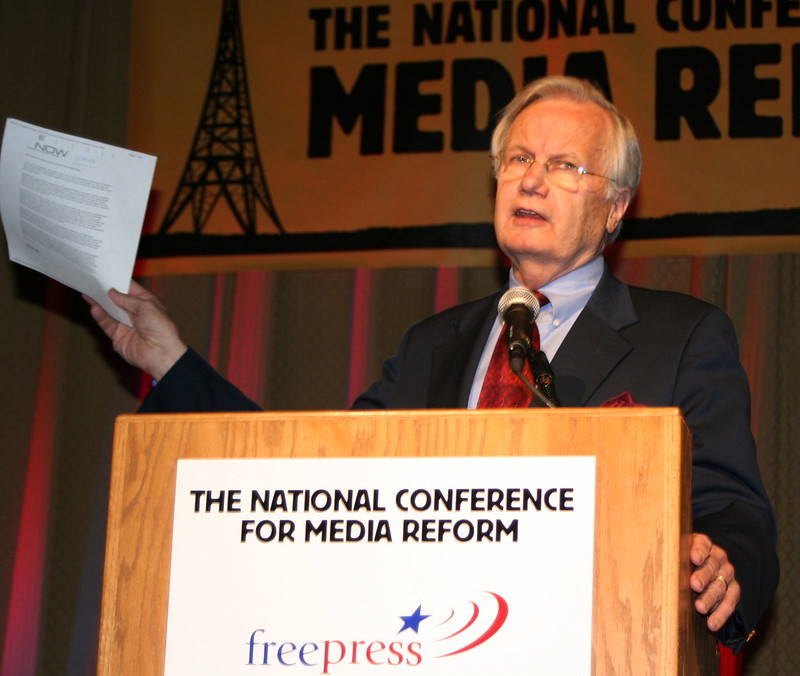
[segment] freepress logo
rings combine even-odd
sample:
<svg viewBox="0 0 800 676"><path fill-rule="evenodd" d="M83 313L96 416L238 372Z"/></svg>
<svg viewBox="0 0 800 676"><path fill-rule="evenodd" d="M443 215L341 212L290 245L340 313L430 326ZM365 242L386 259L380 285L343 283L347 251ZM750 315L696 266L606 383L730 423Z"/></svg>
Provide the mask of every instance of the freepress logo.
<svg viewBox="0 0 800 676"><path fill-rule="evenodd" d="M415 668L433 660L449 658L475 649L490 640L502 627L508 616L508 604L502 596L493 592L485 592L476 600L465 600L453 607L427 614L421 603L410 615L397 615L398 629L394 636L389 637L364 634L360 637L333 637L305 640L292 640L261 628L253 629L247 641L247 665L309 668L323 675L342 673L353 666Z"/></svg>

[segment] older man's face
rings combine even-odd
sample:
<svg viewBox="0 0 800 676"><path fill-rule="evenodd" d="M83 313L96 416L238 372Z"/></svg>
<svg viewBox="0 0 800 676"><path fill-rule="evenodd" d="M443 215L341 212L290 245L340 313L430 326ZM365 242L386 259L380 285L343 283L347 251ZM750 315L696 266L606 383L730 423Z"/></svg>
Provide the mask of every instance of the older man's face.
<svg viewBox="0 0 800 676"><path fill-rule="evenodd" d="M609 181L599 176L583 175L574 190L555 185L542 166L534 163L523 177L511 180L498 179L495 208L495 231L500 248L512 261L519 281L539 286L588 262L602 251L607 233L614 230L630 200L628 191L619 192L611 201L607 199ZM599 174L607 175L609 151L612 137L612 125L607 112L597 104L558 99L537 101L523 110L512 124L504 157L515 156L535 157L538 161L566 160Z"/></svg>

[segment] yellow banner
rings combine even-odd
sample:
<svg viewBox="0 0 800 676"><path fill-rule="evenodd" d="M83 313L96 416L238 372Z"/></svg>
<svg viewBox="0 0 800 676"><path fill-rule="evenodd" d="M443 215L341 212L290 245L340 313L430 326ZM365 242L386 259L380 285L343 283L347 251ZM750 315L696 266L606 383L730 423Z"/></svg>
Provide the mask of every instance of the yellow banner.
<svg viewBox="0 0 800 676"><path fill-rule="evenodd" d="M665 240L717 237L711 248L734 251L748 238L756 250L797 250L800 237L800 194L796 164L800 146L800 4L795 0L492 0L331 5L303 0L138 0L133 5L130 146L159 157L141 254L144 259L170 259L198 255L225 267L225 256L245 255L261 264L313 264L315 258L381 264L375 250L406 250L405 265L490 260L493 185L488 150L494 115L525 82L541 75L564 73L591 78L603 87L637 128L645 159L642 185L623 233L642 253L657 253Z"/></svg>

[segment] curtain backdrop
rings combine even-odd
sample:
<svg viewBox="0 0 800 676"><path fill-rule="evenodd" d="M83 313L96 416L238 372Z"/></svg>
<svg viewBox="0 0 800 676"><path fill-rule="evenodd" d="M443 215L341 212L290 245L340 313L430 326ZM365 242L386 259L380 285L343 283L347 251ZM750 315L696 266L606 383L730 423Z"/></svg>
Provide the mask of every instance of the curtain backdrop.
<svg viewBox="0 0 800 676"><path fill-rule="evenodd" d="M41 674L92 674L101 586L105 508L113 418L135 408L142 378L120 364L87 320L86 308L76 295L46 283L43 297L31 298L9 283L15 277L6 265L2 293L11 330L6 333L2 416L7 433L3 449L3 550L17 555L2 559L4 623L12 610L14 626L6 624L6 674L35 673L11 668L8 661L23 648L31 652ZM378 373L383 358L392 353L405 327L442 306L494 292L503 273L488 269L425 269L256 272L143 280L161 295L184 331L185 338L255 399L275 410L341 409ZM778 516L783 578L768 626L750 649L748 674L794 674L800 669L795 648L800 583L797 518L800 508L797 497L800 387L798 331L800 327L800 256L793 254L700 258L625 259L614 263L619 275L633 283L691 293L723 306L734 318L753 391L753 427L758 443L762 472ZM25 287L42 286L37 279L15 275ZM23 613L14 602L14 593L23 593Z"/></svg>
<svg viewBox="0 0 800 676"><path fill-rule="evenodd" d="M135 410L143 382L142 375L121 365L91 324L84 302L74 293L5 261L0 264L0 307L3 316L0 414L3 434L0 455L0 633L3 641L2 676L93 674L96 655L110 453L115 415ZM146 279L145 283L162 295L190 343L264 406L279 410L343 408L377 374L384 357L393 353L404 327L432 311L495 291L504 273L489 268L433 269L270 271ZM768 624L748 651L746 674L800 674L796 645L800 584L800 499L797 494L800 403L800 254L760 254L732 256L616 259L613 266L627 282L688 292L724 307L733 316L753 391L753 428L758 441L761 468L778 516L782 581ZM118 144L125 144L128 2L105 3L100 0L0 0L0 113Z"/></svg>

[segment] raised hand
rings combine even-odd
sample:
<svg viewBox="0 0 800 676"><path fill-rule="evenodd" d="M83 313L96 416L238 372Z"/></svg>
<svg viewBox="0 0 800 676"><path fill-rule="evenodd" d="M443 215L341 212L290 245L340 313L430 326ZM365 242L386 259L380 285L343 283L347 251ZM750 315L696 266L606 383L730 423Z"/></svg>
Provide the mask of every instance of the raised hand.
<svg viewBox="0 0 800 676"><path fill-rule="evenodd" d="M180 337L177 327L165 307L155 295L136 282L132 281L129 294L125 294L113 289L109 291L109 298L117 305L127 311L134 326L129 326L113 318L98 304L91 298L84 296L85 300L89 303L91 315L106 335L111 339L114 350L130 364L145 371L158 380L167 372L184 353L187 347Z"/></svg>

